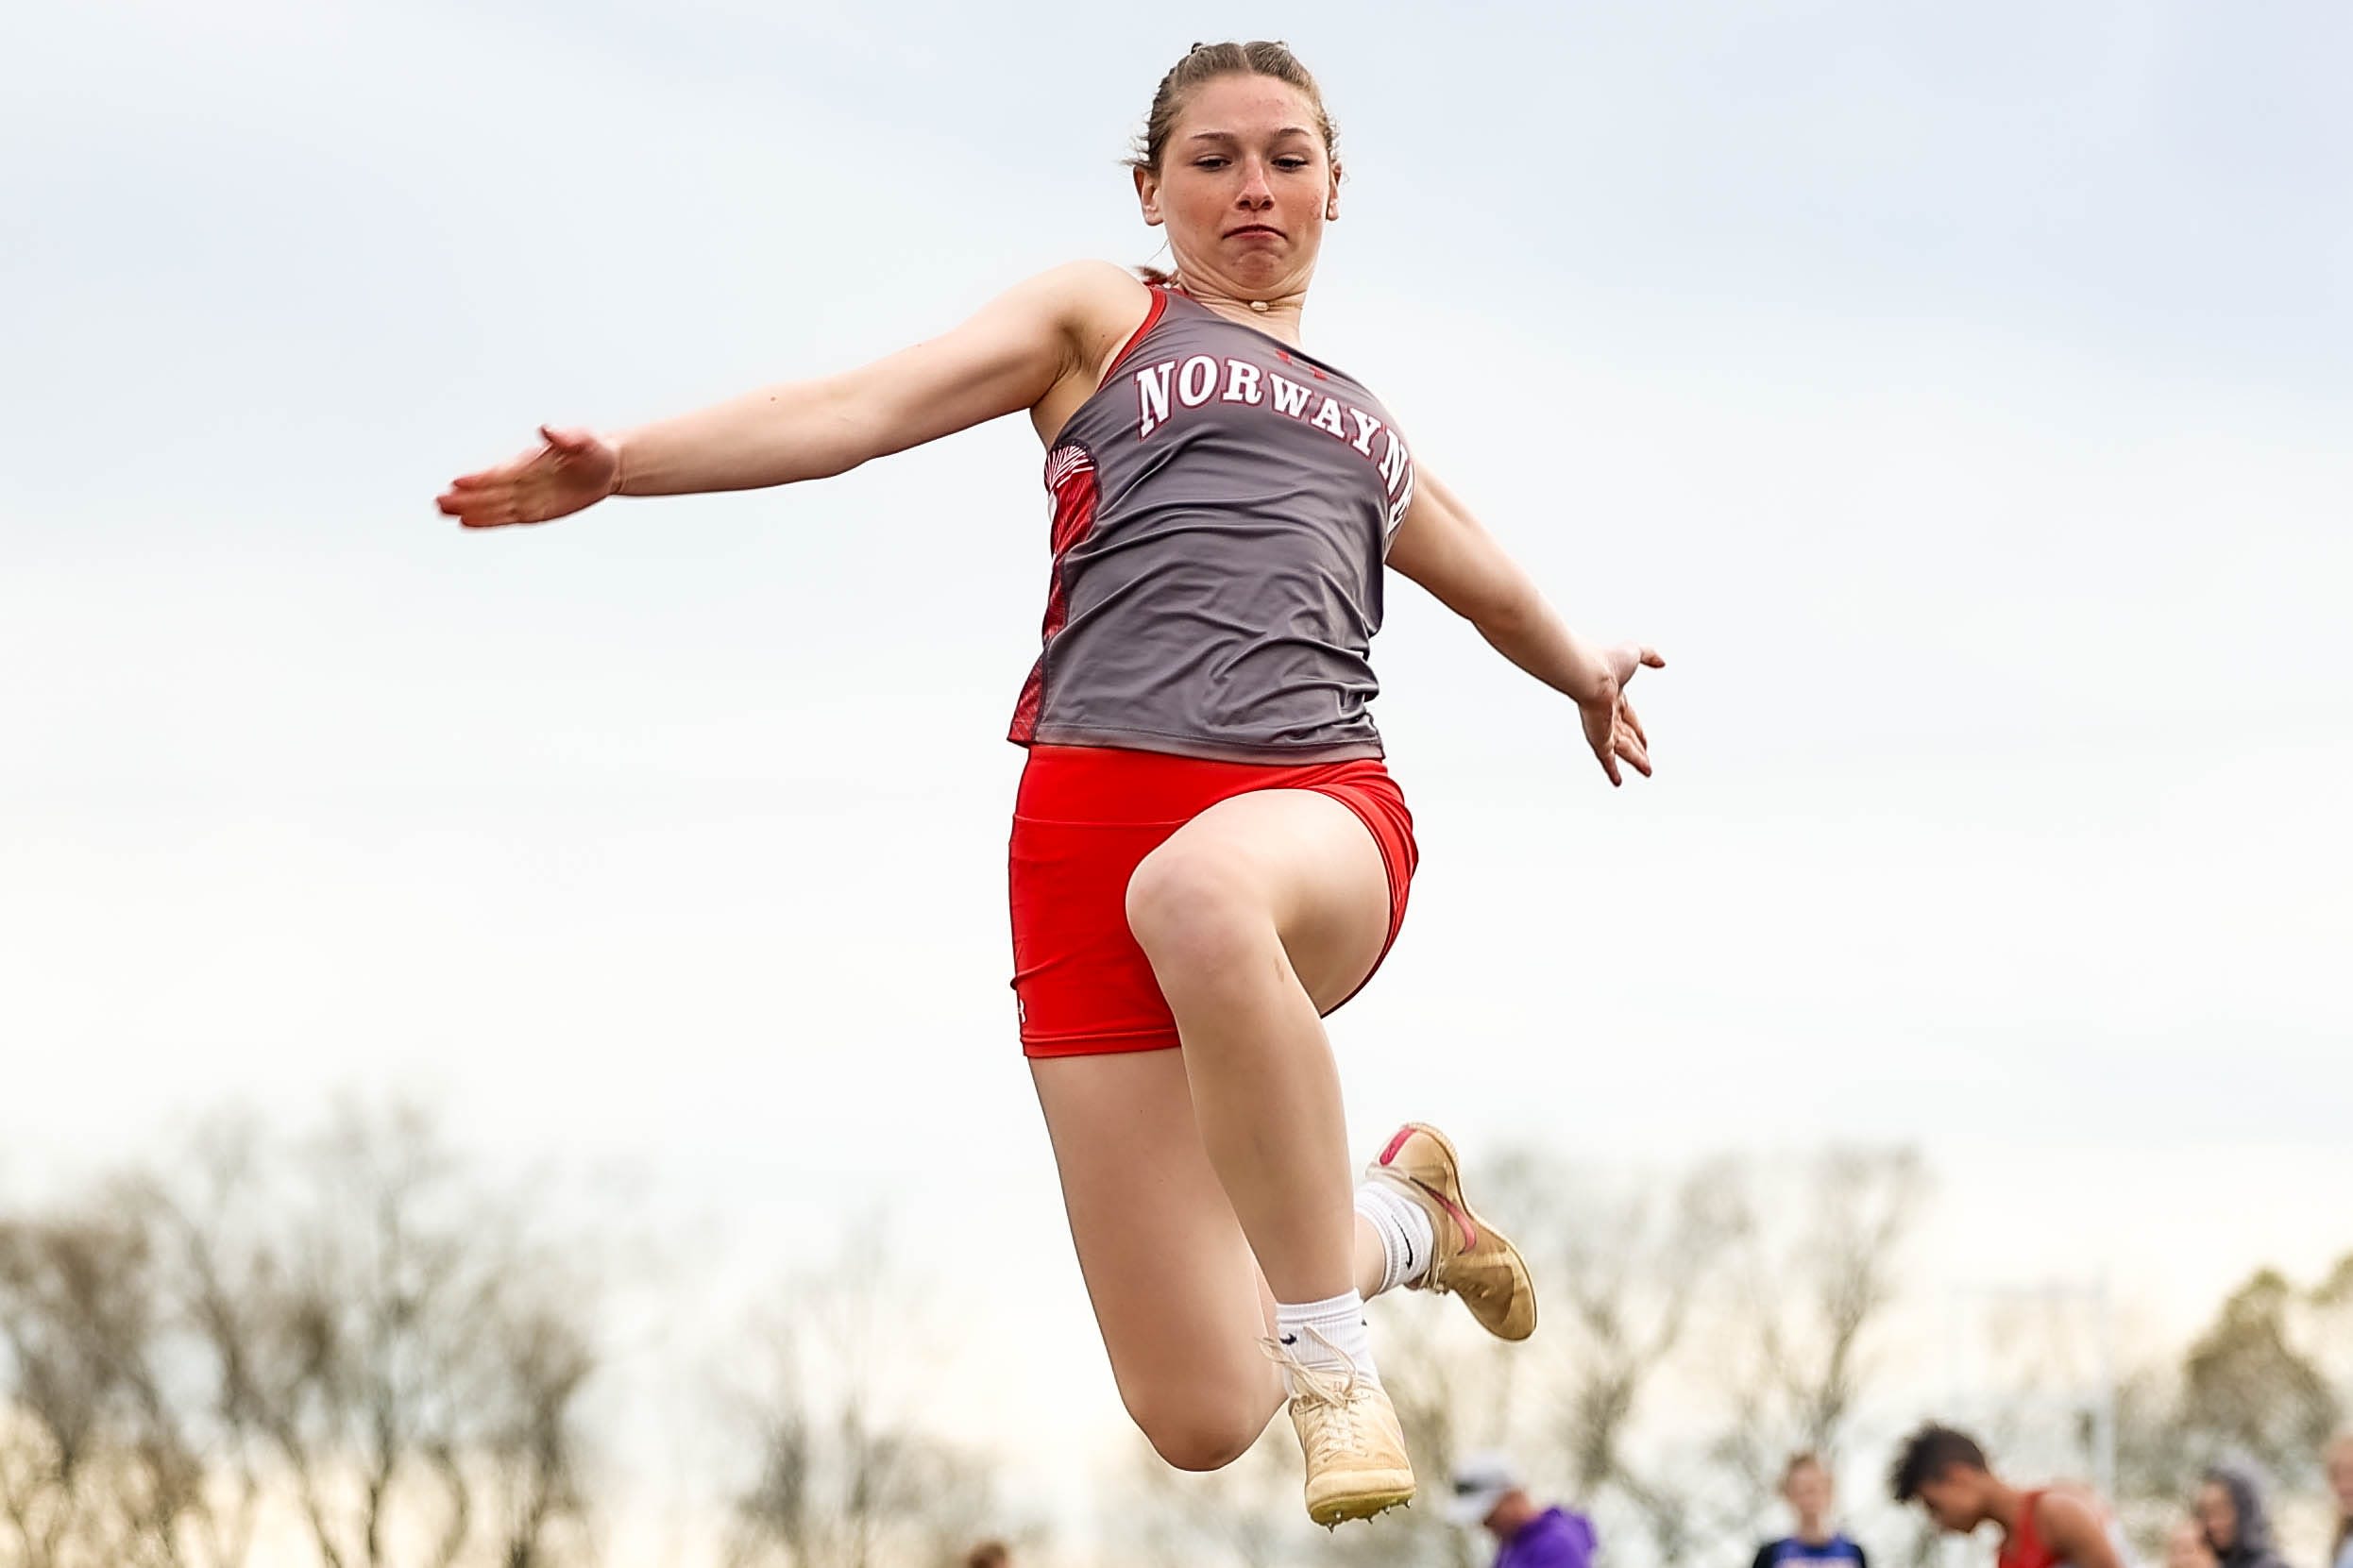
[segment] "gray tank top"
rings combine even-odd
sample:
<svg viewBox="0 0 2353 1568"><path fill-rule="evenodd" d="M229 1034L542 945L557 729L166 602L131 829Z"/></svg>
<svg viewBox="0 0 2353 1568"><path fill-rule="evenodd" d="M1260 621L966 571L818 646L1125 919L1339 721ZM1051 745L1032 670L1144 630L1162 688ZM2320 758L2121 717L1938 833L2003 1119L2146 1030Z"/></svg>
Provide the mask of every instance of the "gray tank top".
<svg viewBox="0 0 2353 1568"><path fill-rule="evenodd" d="M1155 288L1151 312L1095 392L1068 421L1046 458L1045 481L1053 499L1053 571L1041 654L1020 699L1009 736L1015 743L1112 747L1231 761L1321 762L1382 754L1367 705L1379 690L1367 655L1381 620L1383 555L1413 496L1413 458L1384 408L1353 378L1261 330L1226 320L1180 291Z"/></svg>

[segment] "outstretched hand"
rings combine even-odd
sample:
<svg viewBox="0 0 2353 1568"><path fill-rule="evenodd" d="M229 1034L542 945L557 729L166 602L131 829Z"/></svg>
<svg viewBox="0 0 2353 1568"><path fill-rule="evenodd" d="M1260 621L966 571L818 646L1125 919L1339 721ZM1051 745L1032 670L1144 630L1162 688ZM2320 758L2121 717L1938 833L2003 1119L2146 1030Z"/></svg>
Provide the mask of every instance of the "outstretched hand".
<svg viewBox="0 0 2353 1568"><path fill-rule="evenodd" d="M1613 786L1622 784L1620 760L1647 778L1653 773L1647 748L1647 735L1624 691L1639 667L1664 668L1664 660L1655 650L1635 643L1621 643L1602 651L1606 674L1601 689L1579 703L1584 734Z"/></svg>
<svg viewBox="0 0 2353 1568"><path fill-rule="evenodd" d="M589 431L540 427L540 446L504 464L457 478L435 501L439 511L470 529L544 522L577 512L618 491L619 451Z"/></svg>

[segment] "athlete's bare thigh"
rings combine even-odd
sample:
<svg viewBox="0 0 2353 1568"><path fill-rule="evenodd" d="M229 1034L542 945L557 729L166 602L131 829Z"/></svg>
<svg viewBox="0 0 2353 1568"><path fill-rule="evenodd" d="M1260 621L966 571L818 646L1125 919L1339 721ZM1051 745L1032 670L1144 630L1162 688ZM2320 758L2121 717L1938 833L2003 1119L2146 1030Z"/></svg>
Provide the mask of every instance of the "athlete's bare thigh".
<svg viewBox="0 0 2353 1568"><path fill-rule="evenodd" d="M1248 1448L1280 1402L1279 1381L1258 1345L1271 1320L1256 1261L1200 1142L1180 1051L1035 1059L1031 1067L1056 1154L1068 1216L1085 1279L1124 1404L1168 1462L1189 1469L1215 1469Z"/></svg>
<svg viewBox="0 0 2353 1568"><path fill-rule="evenodd" d="M1229 798L1206 809L1144 859L1129 884L1128 916L1166 984L1171 962L1214 966L1228 960L1230 940L1271 923L1298 983L1321 1013L1334 1007L1359 986L1380 958L1390 929L1389 882L1379 846L1362 818L1336 800L1310 789L1267 789Z"/></svg>

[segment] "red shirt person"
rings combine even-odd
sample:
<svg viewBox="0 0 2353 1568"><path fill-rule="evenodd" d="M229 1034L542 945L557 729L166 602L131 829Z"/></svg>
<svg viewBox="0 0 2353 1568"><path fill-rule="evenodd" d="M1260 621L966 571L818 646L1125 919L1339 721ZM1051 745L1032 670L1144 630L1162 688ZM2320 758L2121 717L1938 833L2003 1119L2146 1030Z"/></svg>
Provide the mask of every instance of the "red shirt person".
<svg viewBox="0 0 2353 1568"><path fill-rule="evenodd" d="M1990 1521L2003 1531L1998 1568L2054 1568L2060 1563L2081 1568L2131 1568L2116 1536L2112 1512L2092 1491L2068 1482L2029 1490L2005 1481L1991 1472L1984 1450L1972 1437L1931 1423L1909 1437L1890 1472L1891 1490L1897 1503L1919 1502L1942 1530L1966 1535Z"/></svg>

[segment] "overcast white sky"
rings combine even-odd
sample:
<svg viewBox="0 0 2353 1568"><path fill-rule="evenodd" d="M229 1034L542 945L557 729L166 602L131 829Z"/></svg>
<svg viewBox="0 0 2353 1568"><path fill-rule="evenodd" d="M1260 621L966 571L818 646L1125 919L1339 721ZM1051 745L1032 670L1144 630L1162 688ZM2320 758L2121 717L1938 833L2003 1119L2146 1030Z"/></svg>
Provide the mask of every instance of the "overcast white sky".
<svg viewBox="0 0 2353 1568"><path fill-rule="evenodd" d="M1410 588L1394 597L1378 711L1426 853L1406 933L1380 982L1336 1023L1360 1142L1408 1116L1617 1160L1848 1139L1920 1142L1944 1177L1928 1278L2098 1273L2175 1320L2260 1260L2306 1271L2353 1244L2353 933L2345 803L2352 766L2353 12L2332 5L1639 5L1133 7L119 2L13 15L0 75L0 1188L33 1191L140 1150L190 1110L236 1102L301 1121L339 1088L432 1093L466 1139L517 1161L628 1172L638 1205L703 1223L723 1267L754 1278L832 1232L847 1188L887 1198L914 1247L987 1260L970 1311L996 1353L959 1397L1042 1383L1072 1446L1116 1427L1014 1035L1003 894L1010 705L1034 651L1047 555L1036 439L1013 420L801 492L612 506L548 529L464 536L429 505L448 476L518 447L538 419L616 425L894 348L1058 260L1151 256L1117 160L1162 70L1195 38L1285 36L1325 80L1351 177L1307 322L1311 343L1367 381L1583 629L1655 643L1671 665L1640 687L1660 776L1613 795L1581 750L1571 713Z"/></svg>

